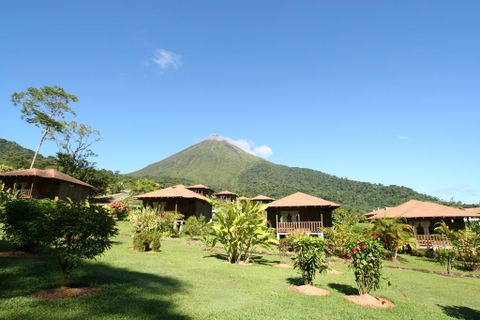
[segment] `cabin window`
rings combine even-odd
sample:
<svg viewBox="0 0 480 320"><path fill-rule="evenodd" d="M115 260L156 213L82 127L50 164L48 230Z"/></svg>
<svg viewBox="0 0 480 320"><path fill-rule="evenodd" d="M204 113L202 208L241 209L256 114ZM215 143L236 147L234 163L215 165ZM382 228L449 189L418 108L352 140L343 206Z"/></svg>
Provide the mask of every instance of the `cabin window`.
<svg viewBox="0 0 480 320"><path fill-rule="evenodd" d="M295 222L300 221L299 212L297 211L282 211L280 215L280 222Z"/></svg>

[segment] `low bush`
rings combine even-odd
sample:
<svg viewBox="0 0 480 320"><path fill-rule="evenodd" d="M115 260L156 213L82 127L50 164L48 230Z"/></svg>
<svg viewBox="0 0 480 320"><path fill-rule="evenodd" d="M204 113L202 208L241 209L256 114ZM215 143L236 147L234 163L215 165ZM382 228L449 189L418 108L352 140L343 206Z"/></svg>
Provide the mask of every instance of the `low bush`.
<svg viewBox="0 0 480 320"><path fill-rule="evenodd" d="M4 235L5 239L15 246L17 250L22 250L31 252L39 249L43 246L48 246L49 240L47 235L51 224L51 216L57 209L57 202L46 199L39 200L33 199L31 200L17 199L8 202L5 206L5 211L2 219Z"/></svg>
<svg viewBox="0 0 480 320"><path fill-rule="evenodd" d="M109 205L112 210L112 214L115 219L120 221L125 220L128 216L129 209L129 205L127 203L123 202L114 202Z"/></svg>
<svg viewBox="0 0 480 320"><path fill-rule="evenodd" d="M294 257L293 255L292 259L294 262L294 268L300 272L305 285L313 285L313 280L317 272L321 273L327 270L328 266L325 255L324 248L324 240L318 237L312 237L307 235L303 235L296 238L293 242Z"/></svg>
<svg viewBox="0 0 480 320"><path fill-rule="evenodd" d="M194 216L190 216L185 222L185 223L183 227L183 233L184 233L192 240L201 237L202 235L205 231L207 222L205 217L201 216L198 218Z"/></svg>
<svg viewBox="0 0 480 320"><path fill-rule="evenodd" d="M349 267L353 270L358 290L360 295L367 294L371 291L379 288L382 275L382 261L385 251L376 232L373 238L354 237L348 242L347 247L351 261Z"/></svg>
<svg viewBox="0 0 480 320"><path fill-rule="evenodd" d="M150 251L159 252L161 247L161 233L157 231L146 231L134 234L133 239L133 246L135 250L140 251L146 252Z"/></svg>
<svg viewBox="0 0 480 320"><path fill-rule="evenodd" d="M450 248L438 248L435 252L436 259L438 262L446 267L447 274L449 274L450 276L456 257L455 252Z"/></svg>

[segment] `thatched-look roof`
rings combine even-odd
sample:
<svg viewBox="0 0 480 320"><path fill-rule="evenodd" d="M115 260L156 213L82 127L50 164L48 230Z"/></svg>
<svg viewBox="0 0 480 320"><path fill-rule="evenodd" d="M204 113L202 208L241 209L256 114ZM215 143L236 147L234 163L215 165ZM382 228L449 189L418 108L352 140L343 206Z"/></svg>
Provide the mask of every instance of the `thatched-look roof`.
<svg viewBox="0 0 480 320"><path fill-rule="evenodd" d="M63 173L54 169L45 169L47 170L38 169L32 168L34 169L28 169L12 171L8 172L0 173L0 179L3 177L35 177L47 179L58 180L67 182L73 184L84 186L93 189L97 189L91 185L80 180Z"/></svg>
<svg viewBox="0 0 480 320"><path fill-rule="evenodd" d="M176 186L170 187L163 189L135 196L136 199L143 199L164 198L177 198L196 199L206 201L206 198L203 196L190 190L183 186L178 185Z"/></svg>
<svg viewBox="0 0 480 320"><path fill-rule="evenodd" d="M269 204L269 208L294 207L340 207L340 205L317 197L306 194L301 192L298 192L293 194L275 201Z"/></svg>
<svg viewBox="0 0 480 320"><path fill-rule="evenodd" d="M272 198L267 196L261 195L259 195L251 199L253 201L273 201L276 200Z"/></svg>
<svg viewBox="0 0 480 320"><path fill-rule="evenodd" d="M366 214L369 219L375 219L387 217L394 218L453 218L480 217L480 214L461 209L451 207L435 203L415 200L411 200L395 207L379 209Z"/></svg>

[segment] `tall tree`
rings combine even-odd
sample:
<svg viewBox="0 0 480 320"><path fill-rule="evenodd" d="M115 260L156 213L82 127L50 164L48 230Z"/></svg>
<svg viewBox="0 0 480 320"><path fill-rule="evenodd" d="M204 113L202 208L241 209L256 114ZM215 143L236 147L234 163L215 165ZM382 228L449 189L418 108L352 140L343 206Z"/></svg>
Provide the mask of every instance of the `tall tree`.
<svg viewBox="0 0 480 320"><path fill-rule="evenodd" d="M72 121L65 124L64 128L59 134L56 140L60 153L68 154L75 162L85 160L96 155L91 148L93 144L101 140L101 136L99 131L94 129L87 125Z"/></svg>
<svg viewBox="0 0 480 320"><path fill-rule="evenodd" d="M17 92L13 93L11 98L14 106L21 106L22 118L28 123L33 124L42 130L41 138L29 168L33 168L41 147L46 139L53 138L54 134L62 131L66 125L65 116L68 114L76 116L69 104L73 102L77 102L78 98L74 95L67 93L63 88L56 86L45 86L41 88L36 88L30 87L24 92Z"/></svg>

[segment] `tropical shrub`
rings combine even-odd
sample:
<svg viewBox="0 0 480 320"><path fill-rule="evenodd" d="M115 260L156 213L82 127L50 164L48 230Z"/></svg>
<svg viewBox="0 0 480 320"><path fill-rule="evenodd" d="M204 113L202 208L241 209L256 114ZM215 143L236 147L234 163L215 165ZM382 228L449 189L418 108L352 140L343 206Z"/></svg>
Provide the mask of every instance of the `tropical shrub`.
<svg viewBox="0 0 480 320"><path fill-rule="evenodd" d="M128 216L129 209L129 205L127 203L118 201L120 202L114 202L110 204L110 208L112 209L112 214L115 219L120 220L125 220Z"/></svg>
<svg viewBox="0 0 480 320"><path fill-rule="evenodd" d="M266 217L266 211L267 205L246 201L224 202L213 200L209 200L216 209L216 213L213 218L211 223L210 234L212 238L212 247L218 242L223 246L227 254L227 259L230 263L249 262L253 251L258 246L268 247L271 244L277 244L276 240L272 238L273 235L268 225Z"/></svg>
<svg viewBox="0 0 480 320"><path fill-rule="evenodd" d="M435 229L436 232L443 235L447 238L450 243L455 254L456 260L462 263L463 268L466 270L473 270L477 267L480 262L480 234L477 233L468 228L464 230L453 231L449 229L445 222L441 221Z"/></svg>
<svg viewBox="0 0 480 320"><path fill-rule="evenodd" d="M140 251L152 251L156 252L160 251L161 245L161 233L157 231L145 231L138 233L134 234L133 239L133 246L135 250Z"/></svg>
<svg viewBox="0 0 480 320"><path fill-rule="evenodd" d="M297 238L293 241L294 256L292 258L294 262L294 268L300 272L305 285L312 285L317 272L321 273L325 271L328 267L326 260L324 249L324 240L318 237L311 237L307 235L304 235Z"/></svg>
<svg viewBox="0 0 480 320"><path fill-rule="evenodd" d="M6 202L4 215L2 219L3 224L4 238L18 249L31 252L41 248L43 246L48 245L48 240L47 233L50 226L51 215L56 211L57 202L46 199L39 200L33 199L29 200L19 199Z"/></svg>
<svg viewBox="0 0 480 320"><path fill-rule="evenodd" d="M180 213L172 212L168 211L159 215L160 221L160 231L164 236L171 237L176 237L179 235L180 229L179 231L179 226L177 223L178 220L182 220L184 216Z"/></svg>
<svg viewBox="0 0 480 320"><path fill-rule="evenodd" d="M447 274L450 275L451 273L456 256L455 251L450 248L438 248L435 252L435 256L438 262L446 267Z"/></svg>
<svg viewBox="0 0 480 320"><path fill-rule="evenodd" d="M206 224L207 224L205 216L201 216L198 218L194 216L190 216L185 222L184 226L183 227L183 233L185 233L192 241L194 238L198 238L202 236L202 235L205 231Z"/></svg>
<svg viewBox="0 0 480 320"><path fill-rule="evenodd" d="M383 218L379 219L375 219L373 228L372 230L378 234L382 241L383 246L388 252L389 257L395 259L397 258L398 251L402 248L408 246L416 246L416 240L413 234L413 228L408 224L404 223L402 219L396 218Z"/></svg>
<svg viewBox="0 0 480 320"><path fill-rule="evenodd" d="M4 217L5 209L6 204L14 200L18 197L18 192L14 192L13 190L9 189L6 188L4 184L0 183L0 223Z"/></svg>
<svg viewBox="0 0 480 320"><path fill-rule="evenodd" d="M380 286L382 266L382 259L384 255L384 249L380 241L377 233L374 233L374 238L354 237L348 242L347 247L351 261L349 268L353 270L358 290L360 295L367 294L371 291L379 288Z"/></svg>
<svg viewBox="0 0 480 320"><path fill-rule="evenodd" d="M108 213L103 206L87 203L76 202L68 201L58 201L56 210L53 210L50 216L48 229L46 232L48 244L54 255L58 257L63 276L61 284L67 286L72 272L84 259L93 259L111 247L112 243L111 238L116 235L118 231L115 226L115 221Z"/></svg>

